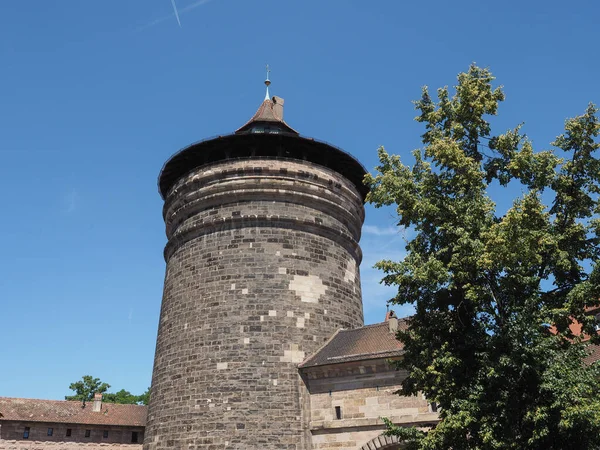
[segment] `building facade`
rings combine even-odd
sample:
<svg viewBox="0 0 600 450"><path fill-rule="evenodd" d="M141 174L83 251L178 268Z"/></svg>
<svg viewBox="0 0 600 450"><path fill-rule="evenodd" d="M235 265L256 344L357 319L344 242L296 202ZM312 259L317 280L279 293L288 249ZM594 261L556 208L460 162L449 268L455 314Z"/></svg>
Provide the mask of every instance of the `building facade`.
<svg viewBox="0 0 600 450"><path fill-rule="evenodd" d="M299 365L299 370L309 393L311 447L307 448L326 450L332 449L341 450L373 449L377 448L398 449L402 445L393 438L382 436L385 429L381 418L386 417L398 425L426 428L434 426L438 422L437 406L428 403L422 395L407 397L396 395L407 372L397 370L393 362L403 356L403 346L396 338L397 327L406 328L406 322L389 315L385 322L347 330L339 330L316 352Z"/></svg>
<svg viewBox="0 0 600 450"><path fill-rule="evenodd" d="M0 397L0 450L41 450L52 449L56 450L84 448L91 450L108 447L117 450L140 450L144 438L147 410L146 406L103 403L101 394L92 402L44 400Z"/></svg>

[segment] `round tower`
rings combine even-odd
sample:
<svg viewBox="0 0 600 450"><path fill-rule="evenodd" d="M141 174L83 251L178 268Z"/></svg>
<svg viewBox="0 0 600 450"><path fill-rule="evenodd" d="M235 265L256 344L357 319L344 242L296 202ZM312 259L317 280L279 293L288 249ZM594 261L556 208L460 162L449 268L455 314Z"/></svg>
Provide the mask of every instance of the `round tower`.
<svg viewBox="0 0 600 450"><path fill-rule="evenodd" d="M164 201L163 213L168 241L164 253L167 265L157 341L144 449L310 449L304 387L296 366L325 342L337 329L363 326L359 268L362 253L358 244L364 217L364 167L349 154L324 142L302 137L283 121L283 98L267 96L253 118L233 134L194 143L168 159L159 176L159 189Z"/></svg>

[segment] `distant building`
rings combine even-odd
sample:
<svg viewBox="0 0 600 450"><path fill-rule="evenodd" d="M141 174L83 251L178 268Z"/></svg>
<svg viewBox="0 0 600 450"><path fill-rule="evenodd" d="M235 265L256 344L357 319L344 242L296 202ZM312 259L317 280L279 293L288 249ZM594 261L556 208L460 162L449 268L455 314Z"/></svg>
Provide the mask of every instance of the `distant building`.
<svg viewBox="0 0 600 450"><path fill-rule="evenodd" d="M0 450L43 450L47 449L66 450L84 448L90 450L105 448L107 444L113 449L140 449L143 441L147 412L147 406L103 403L101 395L97 394L96 399L92 402L44 400L0 397Z"/></svg>

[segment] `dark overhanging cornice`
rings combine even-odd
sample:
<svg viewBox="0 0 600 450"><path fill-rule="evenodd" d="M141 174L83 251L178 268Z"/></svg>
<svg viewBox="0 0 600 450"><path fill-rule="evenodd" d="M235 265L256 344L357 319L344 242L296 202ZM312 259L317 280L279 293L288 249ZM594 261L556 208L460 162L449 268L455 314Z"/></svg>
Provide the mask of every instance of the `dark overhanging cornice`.
<svg viewBox="0 0 600 450"><path fill-rule="evenodd" d="M304 160L327 167L341 174L353 183L364 199L368 191L362 180L367 172L363 165L350 154L328 143L311 138L304 137L293 133L277 132L265 134L259 133L233 134L209 138L192 144L184 148L168 159L161 170L158 181L159 194L164 199L172 187L180 178L193 170L206 164L224 160L247 158L276 158Z"/></svg>

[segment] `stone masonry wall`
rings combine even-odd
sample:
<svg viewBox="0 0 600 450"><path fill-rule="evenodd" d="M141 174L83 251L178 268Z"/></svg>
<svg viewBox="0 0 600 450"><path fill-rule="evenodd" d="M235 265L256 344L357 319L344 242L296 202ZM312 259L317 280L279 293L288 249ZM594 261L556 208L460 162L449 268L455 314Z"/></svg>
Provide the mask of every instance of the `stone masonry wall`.
<svg viewBox="0 0 600 450"><path fill-rule="evenodd" d="M0 440L0 450L75 450L79 449L92 450L142 450L142 444L121 444L117 443L109 444L92 443L72 442L33 441L5 440Z"/></svg>
<svg viewBox="0 0 600 450"><path fill-rule="evenodd" d="M164 213L169 241L165 249L167 267L157 343L145 447L152 450L193 448L202 449L310 449L307 416L301 398L306 398L297 369L298 363L315 350L338 328L358 327L363 324L359 271L361 255L358 243L364 213L361 196L347 179L327 168L304 161L266 159L262 160L229 160L198 168L178 181L166 198Z"/></svg>
<svg viewBox="0 0 600 450"><path fill-rule="evenodd" d="M369 361L341 364L307 370L305 374L310 392L312 448L322 450L330 449L343 450L355 450L360 448L372 439L382 434L385 428L380 418L385 417L400 425L419 425L426 426L437 421L437 414L431 412L429 404L422 395L406 397L395 394L401 387L401 381L407 374L402 371L397 371L384 360L373 360ZM341 419L336 418L336 407L340 407Z"/></svg>

